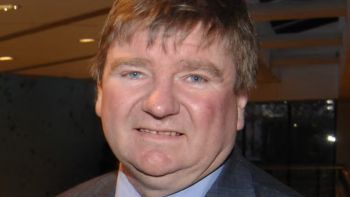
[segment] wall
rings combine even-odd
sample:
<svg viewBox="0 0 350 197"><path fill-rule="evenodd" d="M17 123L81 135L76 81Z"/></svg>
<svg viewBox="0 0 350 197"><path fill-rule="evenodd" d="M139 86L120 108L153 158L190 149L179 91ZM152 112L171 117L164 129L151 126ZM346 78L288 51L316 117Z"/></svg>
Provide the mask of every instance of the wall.
<svg viewBox="0 0 350 197"><path fill-rule="evenodd" d="M295 100L309 100L330 99L338 97L338 82L339 76L338 69L334 69L335 65L319 65L317 66L300 66L302 67L294 66L284 66L274 68L275 73L280 82L272 83L263 83L258 85L256 89L251 92L250 101L272 101Z"/></svg>
<svg viewBox="0 0 350 197"><path fill-rule="evenodd" d="M114 165L114 161L104 140L99 121L94 112L93 100L94 96L94 86L91 81L56 78L35 78L5 75L0 75L0 196L33 196L37 197L52 196L82 181L95 176L110 169Z"/></svg>

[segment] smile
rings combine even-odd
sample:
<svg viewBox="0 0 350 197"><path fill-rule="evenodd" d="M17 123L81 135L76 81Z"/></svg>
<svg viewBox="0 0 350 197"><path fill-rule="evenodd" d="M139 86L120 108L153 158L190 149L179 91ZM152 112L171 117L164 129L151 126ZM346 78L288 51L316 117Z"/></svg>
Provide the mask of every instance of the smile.
<svg viewBox="0 0 350 197"><path fill-rule="evenodd" d="M157 135L172 136L180 136L184 134L174 131L159 131L146 129L140 128L141 129L136 129L140 132L150 134Z"/></svg>

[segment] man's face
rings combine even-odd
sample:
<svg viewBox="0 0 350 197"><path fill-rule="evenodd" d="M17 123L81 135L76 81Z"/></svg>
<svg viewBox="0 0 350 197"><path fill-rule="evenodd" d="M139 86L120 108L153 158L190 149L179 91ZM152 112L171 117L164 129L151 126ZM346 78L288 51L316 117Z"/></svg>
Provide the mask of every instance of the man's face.
<svg viewBox="0 0 350 197"><path fill-rule="evenodd" d="M96 112L101 118L105 135L110 146L114 153L131 176L132 182L146 181L151 185L164 185L164 187L183 187L196 181L213 171L226 159L233 148L237 129L243 128L243 113L246 102L246 95L236 95L234 85L236 76L235 67L231 58L220 42L214 42L209 47L199 48L201 28L197 27L183 42L174 48L173 38L169 38L165 44L166 51L159 38L151 47L147 47L148 32L136 33L130 44L122 44L114 43L108 51L104 73L98 91L98 96L96 104Z"/></svg>

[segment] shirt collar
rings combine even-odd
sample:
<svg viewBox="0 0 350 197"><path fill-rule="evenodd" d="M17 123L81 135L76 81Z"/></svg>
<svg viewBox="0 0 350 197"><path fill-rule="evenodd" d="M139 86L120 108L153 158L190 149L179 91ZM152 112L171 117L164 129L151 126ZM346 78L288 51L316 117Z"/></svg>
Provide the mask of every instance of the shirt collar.
<svg viewBox="0 0 350 197"><path fill-rule="evenodd" d="M222 170L224 165L222 165L222 166L196 183L187 188L184 189L180 191L170 195L167 197L194 197L192 196L200 197L204 197L215 181L218 177ZM119 171L117 179L115 197L141 197L141 196L132 185L128 180L125 174L121 171Z"/></svg>

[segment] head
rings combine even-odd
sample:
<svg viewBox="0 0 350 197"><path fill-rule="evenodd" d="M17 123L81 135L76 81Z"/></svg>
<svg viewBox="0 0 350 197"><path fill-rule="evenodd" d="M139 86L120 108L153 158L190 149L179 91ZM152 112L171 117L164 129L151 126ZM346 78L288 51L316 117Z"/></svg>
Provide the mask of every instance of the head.
<svg viewBox="0 0 350 197"><path fill-rule="evenodd" d="M114 153L122 163L121 167L135 187L143 194L157 196L170 194L191 185L219 167L229 155L234 145L236 132L244 126L244 110L247 100L246 91L255 84L256 64L256 44L253 27L243 2L238 0L117 0L112 7L103 31L93 71L98 87L98 94L96 104L96 112L101 118L105 135Z"/></svg>

